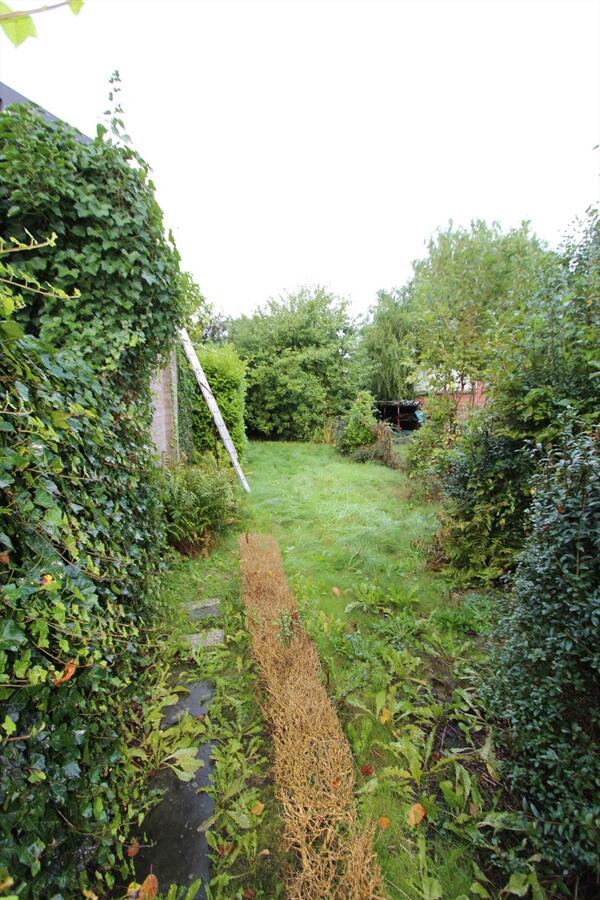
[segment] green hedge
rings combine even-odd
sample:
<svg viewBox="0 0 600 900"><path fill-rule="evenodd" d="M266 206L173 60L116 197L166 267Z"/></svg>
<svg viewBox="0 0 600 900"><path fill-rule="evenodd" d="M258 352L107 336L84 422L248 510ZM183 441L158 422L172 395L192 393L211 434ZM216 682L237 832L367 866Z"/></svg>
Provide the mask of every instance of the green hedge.
<svg viewBox="0 0 600 900"><path fill-rule="evenodd" d="M203 368L239 456L243 456L246 446L244 417L246 384L245 379L245 366L232 346L226 345L207 345L196 348ZM218 459L223 453L223 446L213 421L212 415L201 393L189 364L182 353L178 357L180 442L183 450L189 456L190 444L199 454L210 450Z"/></svg>
<svg viewBox="0 0 600 900"><path fill-rule="evenodd" d="M493 711L507 723L506 745L510 753L501 766L511 788L523 798L521 820L545 859L564 874L589 874L590 886L596 875L600 848L600 754L600 650L598 639L600 624L600 457L597 440L585 434L576 438L568 435L557 449L553 450L533 482L534 497L529 518L530 532L517 566L512 597L500 624L485 693Z"/></svg>

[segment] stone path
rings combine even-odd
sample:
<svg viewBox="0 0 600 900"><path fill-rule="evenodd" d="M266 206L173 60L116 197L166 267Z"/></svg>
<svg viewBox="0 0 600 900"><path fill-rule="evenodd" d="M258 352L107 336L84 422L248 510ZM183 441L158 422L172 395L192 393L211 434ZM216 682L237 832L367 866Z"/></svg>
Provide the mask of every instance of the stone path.
<svg viewBox="0 0 600 900"><path fill-rule="evenodd" d="M207 743L199 747L197 757L203 763L190 782L181 782L172 771L162 772L152 784L166 791L160 803L149 812L140 830L148 839L135 858L136 877L141 880L151 871L157 876L162 896L172 884L186 888L200 878L201 886L196 895L197 900L205 897L205 886L210 879L210 863L205 832L199 831L200 825L214 813L214 800L203 791L211 782L213 767L211 761L212 743ZM214 695L214 687L205 680L182 684L188 691L180 695L177 703L163 709L161 728L169 728L186 715L197 717L205 714ZM220 616L220 601L215 597L188 605L187 611L191 626L197 628L203 620ZM215 626L188 635L192 649L216 645L224 641L224 631Z"/></svg>

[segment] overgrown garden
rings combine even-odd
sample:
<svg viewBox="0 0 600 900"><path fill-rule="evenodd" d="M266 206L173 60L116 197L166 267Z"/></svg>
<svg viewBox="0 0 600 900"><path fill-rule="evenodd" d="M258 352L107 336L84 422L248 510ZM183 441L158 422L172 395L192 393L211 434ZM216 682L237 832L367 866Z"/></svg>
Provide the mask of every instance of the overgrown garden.
<svg viewBox="0 0 600 900"><path fill-rule="evenodd" d="M233 531L263 530L279 537L286 573L298 602L266 626L274 670L294 658L297 617L318 648L324 682L352 753L348 821L357 812L373 841L389 896L461 900L477 896L595 897L599 882L599 785L600 463L598 450L600 217L592 208L557 251L544 246L526 225L509 231L479 221L438 232L406 285L381 292L365 321L352 318L347 302L322 288L305 287L237 320L219 321L180 262L157 205L149 167L124 139L119 109L92 141L21 106L0 115L0 298L1 304L0 523L0 806L0 889L20 897L121 896L128 888L138 826L157 799L150 774L166 767L188 778L199 739L215 740L214 817L205 825L213 860L214 898L278 896L299 872L279 837L291 832L280 802L287 794L270 781L271 749L256 671L244 668L248 653ZM149 442L150 380L186 323L255 493L244 510L213 422L183 355L179 353L178 427L183 463L161 471ZM223 594L227 643L194 657L175 639L178 597L214 583ZM174 661L212 678L218 693L207 719L160 731L160 709L168 702ZM376 400L424 400L425 426L402 440L377 418ZM165 568L182 554L195 559L178 563L165 583ZM208 559L216 538L232 531Z"/></svg>

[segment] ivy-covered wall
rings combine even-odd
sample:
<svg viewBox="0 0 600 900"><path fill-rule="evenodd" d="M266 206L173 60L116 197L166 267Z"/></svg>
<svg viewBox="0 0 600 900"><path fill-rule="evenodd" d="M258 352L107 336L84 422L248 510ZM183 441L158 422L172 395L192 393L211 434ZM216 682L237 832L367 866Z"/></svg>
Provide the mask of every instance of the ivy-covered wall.
<svg viewBox="0 0 600 900"><path fill-rule="evenodd" d="M50 125L27 106L12 107L0 118L0 238L28 240L28 232L37 238L57 233L56 245L15 257L15 265L70 293L80 291L80 298L68 302L31 293L27 305L16 314L28 331L42 337L58 348L71 348L98 369L112 373L118 390L145 392L158 363L170 347L176 325L183 323L184 303L178 254L171 239L165 235L162 213L156 201L148 165L132 149L120 147L100 138L89 144L78 143L72 129L62 123Z"/></svg>
<svg viewBox="0 0 600 900"><path fill-rule="evenodd" d="M177 254L165 233L146 164L134 153L99 138L90 145L79 144L68 126L51 126L23 106L0 115L0 549L0 883L10 876L19 898L80 896L93 866L95 894L109 895L119 874L125 877L127 834L149 803L125 743L142 730L141 707L155 664L150 628L157 612L155 587L164 545L164 523L148 431L148 384L184 315ZM30 244L9 251L12 236ZM41 240L55 231L56 241Z"/></svg>

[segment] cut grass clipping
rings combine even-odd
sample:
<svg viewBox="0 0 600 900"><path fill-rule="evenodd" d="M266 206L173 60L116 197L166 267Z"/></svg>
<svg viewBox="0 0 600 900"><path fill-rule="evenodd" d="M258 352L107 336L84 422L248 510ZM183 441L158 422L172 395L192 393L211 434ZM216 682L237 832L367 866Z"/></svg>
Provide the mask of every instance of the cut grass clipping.
<svg viewBox="0 0 600 900"><path fill-rule="evenodd" d="M265 714L271 725L274 749L274 773L277 792L284 814L284 842L298 864L286 874L287 896L291 900L321 900L325 897L341 900L364 900L383 897L381 877L372 846L373 828L360 826L354 804L354 774L352 756L335 711L322 682L319 659L316 648L301 626L296 602L287 584L277 543L271 536L245 535L240 540L243 594L254 655L266 693Z"/></svg>

